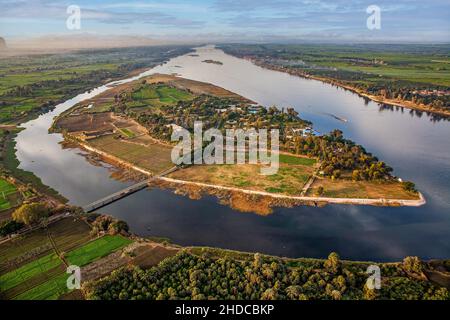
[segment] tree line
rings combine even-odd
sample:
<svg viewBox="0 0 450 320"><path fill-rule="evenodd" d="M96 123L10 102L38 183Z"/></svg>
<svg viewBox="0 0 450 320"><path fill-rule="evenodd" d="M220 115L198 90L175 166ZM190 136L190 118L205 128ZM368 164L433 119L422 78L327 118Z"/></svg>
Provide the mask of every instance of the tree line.
<svg viewBox="0 0 450 320"><path fill-rule="evenodd" d="M167 258L154 267L144 271L136 267L117 270L104 279L86 284L82 289L88 299L117 300L184 300L225 299L229 300L244 299L272 300L281 299L300 300L321 299L326 300L371 299L450 299L448 290L435 285L428 281L420 279L417 274L422 271L421 266L422 262L416 258L405 259L406 263L381 265L381 273L383 277L383 285L380 290L372 289L366 284L368 276L366 272L368 264L358 263L351 264L342 262L336 253L331 253L328 259L302 263L287 262L279 258L262 256L256 253L252 259L238 260L227 256L219 258L205 254L198 256L182 249L177 255Z"/></svg>

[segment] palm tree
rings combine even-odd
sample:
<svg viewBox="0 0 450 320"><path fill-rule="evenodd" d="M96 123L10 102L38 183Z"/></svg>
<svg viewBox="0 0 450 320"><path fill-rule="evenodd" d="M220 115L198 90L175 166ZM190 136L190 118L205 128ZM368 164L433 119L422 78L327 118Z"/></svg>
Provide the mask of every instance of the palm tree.
<svg viewBox="0 0 450 320"><path fill-rule="evenodd" d="M261 297L262 300L276 300L277 298L277 291L272 288L268 288L270 289L265 290Z"/></svg>
<svg viewBox="0 0 450 320"><path fill-rule="evenodd" d="M288 298L293 300L297 300L299 296L301 293L301 287L297 285L292 285L294 286L288 286L290 287L286 288L286 294Z"/></svg>

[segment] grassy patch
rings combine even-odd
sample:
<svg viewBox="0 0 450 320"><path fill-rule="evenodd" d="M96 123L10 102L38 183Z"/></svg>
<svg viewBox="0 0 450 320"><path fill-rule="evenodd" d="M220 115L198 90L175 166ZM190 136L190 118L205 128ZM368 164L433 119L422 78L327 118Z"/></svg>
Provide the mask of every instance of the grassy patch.
<svg viewBox="0 0 450 320"><path fill-rule="evenodd" d="M17 188L12 184L5 180L0 178L0 211L6 210L11 208L19 203L18 201L13 202L12 199L17 199L17 197L12 198L12 195L17 194Z"/></svg>
<svg viewBox="0 0 450 320"><path fill-rule="evenodd" d="M310 165L292 165L282 164L276 174L272 175L261 175L261 165L242 164L244 165L201 165L193 166L179 170L169 175L169 177L181 180L191 181L229 187L233 187L251 190L275 193L279 193L293 196L300 195L304 185L313 173L313 167ZM309 164L312 162L305 162Z"/></svg>
<svg viewBox="0 0 450 320"><path fill-rule="evenodd" d="M280 154L279 157L280 164L281 163L293 165L297 165L312 166L316 163L316 160L314 159L302 157L298 157L284 154Z"/></svg>
<svg viewBox="0 0 450 320"><path fill-rule="evenodd" d="M69 274L63 273L29 290L22 293L14 298L16 300L56 300L61 295L69 291L67 287L67 281Z"/></svg>
<svg viewBox="0 0 450 320"><path fill-rule="evenodd" d="M83 246L70 252L66 255L66 259L70 264L79 266L83 266L95 260L105 256L133 242L129 239L125 238L121 236L113 236L107 235L103 237L90 242Z"/></svg>
<svg viewBox="0 0 450 320"><path fill-rule="evenodd" d="M268 187L264 190L267 192L272 193L279 193L283 192L283 189L279 188L272 187Z"/></svg>
<svg viewBox="0 0 450 320"><path fill-rule="evenodd" d="M165 85L144 85L137 90L132 93L133 103L132 107L140 107L143 105L159 106L164 105L173 105L180 101L190 100L194 98L191 94L185 91Z"/></svg>
<svg viewBox="0 0 450 320"><path fill-rule="evenodd" d="M120 130L127 138L131 138L135 137L135 135L131 130L124 128L120 129Z"/></svg>

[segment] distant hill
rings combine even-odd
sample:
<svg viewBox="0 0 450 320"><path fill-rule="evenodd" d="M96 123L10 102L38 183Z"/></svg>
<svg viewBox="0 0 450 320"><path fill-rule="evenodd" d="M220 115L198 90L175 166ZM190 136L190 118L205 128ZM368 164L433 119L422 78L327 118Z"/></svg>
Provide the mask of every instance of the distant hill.
<svg viewBox="0 0 450 320"><path fill-rule="evenodd" d="M0 50L5 49L7 48L5 39L1 37L0 38Z"/></svg>

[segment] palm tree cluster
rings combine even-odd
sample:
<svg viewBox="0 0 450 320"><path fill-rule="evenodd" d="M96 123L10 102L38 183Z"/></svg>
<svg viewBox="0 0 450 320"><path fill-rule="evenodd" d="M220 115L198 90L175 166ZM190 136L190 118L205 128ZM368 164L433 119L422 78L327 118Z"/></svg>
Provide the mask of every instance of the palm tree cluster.
<svg viewBox="0 0 450 320"><path fill-rule="evenodd" d="M327 260L287 261L280 258L262 256L256 253L252 259L239 259L228 257L214 258L207 254L198 256L182 249L177 255L166 259L150 269L126 268L113 272L110 276L99 281L87 284L83 289L86 297L90 299L123 300L131 299L136 300L163 300L246 299L260 299L264 300L287 299L297 300L320 299L389 299L393 298L406 299L449 299L448 290L437 287L427 281L408 276L399 264L382 266L383 286L381 290L369 289L365 284L368 277L366 271L368 264L358 263L342 263L336 253L331 253Z"/></svg>

